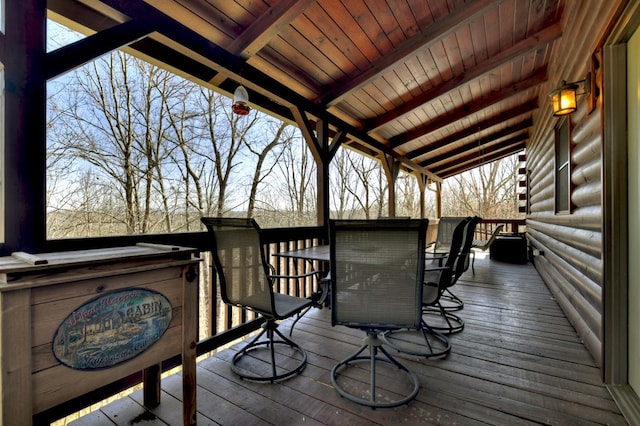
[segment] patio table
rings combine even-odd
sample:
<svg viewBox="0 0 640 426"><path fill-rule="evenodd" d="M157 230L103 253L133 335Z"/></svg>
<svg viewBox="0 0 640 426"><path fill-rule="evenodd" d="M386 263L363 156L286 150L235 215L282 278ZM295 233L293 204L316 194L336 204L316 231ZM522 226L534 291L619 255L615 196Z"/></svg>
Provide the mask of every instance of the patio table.
<svg viewBox="0 0 640 426"><path fill-rule="evenodd" d="M318 284L321 288L318 293L315 305L320 308L324 304L328 294L328 282L330 278L330 272L325 273L325 269L315 269L316 265L313 262L319 262L328 263L330 260L330 245L319 245L301 249L286 251L272 254L276 257L295 259L300 259L310 266L312 272L316 272L318 275ZM293 263L297 274L297 263Z"/></svg>
<svg viewBox="0 0 640 426"><path fill-rule="evenodd" d="M317 261L328 262L330 259L330 245L319 245L297 250L287 251L273 254L274 256L291 258L296 258L305 260L310 262Z"/></svg>

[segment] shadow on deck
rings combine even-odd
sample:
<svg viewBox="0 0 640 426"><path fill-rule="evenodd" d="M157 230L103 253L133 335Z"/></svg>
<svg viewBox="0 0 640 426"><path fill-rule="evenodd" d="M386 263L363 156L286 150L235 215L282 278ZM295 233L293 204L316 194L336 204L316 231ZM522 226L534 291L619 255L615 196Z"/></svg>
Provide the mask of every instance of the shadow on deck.
<svg viewBox="0 0 640 426"><path fill-rule="evenodd" d="M532 265L515 265L491 261L479 253L474 274L469 270L453 289L466 303L460 314L467 326L461 333L451 336L453 348L447 359L426 360L400 355L404 361L420 378L421 389L416 399L407 405L391 409L372 409L360 406L341 398L331 385L330 370L340 360L352 353L362 343L363 333L344 327L331 327L329 309L313 310L297 324L293 338L308 351L308 365L301 375L280 384L258 384L240 380L230 371L229 362L234 352L226 349L198 363L198 424L240 424L309 425L408 424L509 425L532 424L580 425L593 424L627 424L600 378L600 371ZM72 423L76 425L181 425L181 379L177 374L163 379L162 404L148 413L142 406L142 390L114 402Z"/></svg>

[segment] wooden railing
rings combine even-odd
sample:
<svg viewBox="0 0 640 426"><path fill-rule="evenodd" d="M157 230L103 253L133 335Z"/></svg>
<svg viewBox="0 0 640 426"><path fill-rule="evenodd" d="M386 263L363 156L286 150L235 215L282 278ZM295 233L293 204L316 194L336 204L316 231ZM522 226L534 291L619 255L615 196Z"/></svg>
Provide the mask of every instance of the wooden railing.
<svg viewBox="0 0 640 426"><path fill-rule="evenodd" d="M522 233L526 232L526 221L523 219L483 219L476 227L474 239L481 240L487 240L499 224L503 224L505 225L501 233Z"/></svg>

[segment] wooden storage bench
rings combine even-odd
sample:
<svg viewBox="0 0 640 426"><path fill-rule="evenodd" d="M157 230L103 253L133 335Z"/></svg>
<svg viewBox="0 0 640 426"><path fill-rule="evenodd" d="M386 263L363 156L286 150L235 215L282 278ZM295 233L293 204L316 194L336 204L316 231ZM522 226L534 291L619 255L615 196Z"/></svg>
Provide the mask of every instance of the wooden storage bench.
<svg viewBox="0 0 640 426"><path fill-rule="evenodd" d="M27 425L32 423L32 416L140 371L156 373L144 375L156 389L145 389L145 398L151 394L149 405L159 404L159 364L164 360L181 355L183 364L184 424L195 424L196 401L195 394L195 365L197 334L198 259L194 256L196 249L146 244L137 246L31 255L20 252L0 259L0 309L1 389L0 422L5 425Z"/></svg>

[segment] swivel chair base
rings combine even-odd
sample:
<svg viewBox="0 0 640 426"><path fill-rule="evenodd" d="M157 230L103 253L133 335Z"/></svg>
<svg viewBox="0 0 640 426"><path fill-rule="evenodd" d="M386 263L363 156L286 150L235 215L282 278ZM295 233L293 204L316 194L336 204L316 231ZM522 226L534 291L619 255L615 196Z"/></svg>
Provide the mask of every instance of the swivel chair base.
<svg viewBox="0 0 640 426"><path fill-rule="evenodd" d="M307 354L300 346L285 336L278 330L278 326L274 320L267 320L262 326L263 330L241 350L235 354L232 360L231 369L233 372L243 379L259 382L268 382L272 383L288 379L302 372L306 366L307 360ZM254 373L255 369L252 369L250 364L241 362L246 355L257 355L257 351L264 352L268 352L270 371L264 374ZM278 353L275 349L275 345L280 345L288 347L292 350L290 355L283 355ZM295 357L299 358L297 363L291 366L291 359ZM276 360L279 356L286 362L280 363ZM250 357L253 363L260 362L254 357ZM280 367L281 364L286 364L287 368ZM266 339L262 338L266 333Z"/></svg>
<svg viewBox="0 0 640 426"><path fill-rule="evenodd" d="M464 303L459 297L452 293L449 289L445 289L444 293L440 296L440 303L444 310L448 312L462 310L464 307Z"/></svg>
<svg viewBox="0 0 640 426"><path fill-rule="evenodd" d="M444 335L449 335L461 332L464 328L464 323L463 319L449 311L447 311L441 306L431 306L423 310L423 319L428 325L432 329ZM425 315L427 317L434 318L434 321L430 322L425 319Z"/></svg>
<svg viewBox="0 0 640 426"><path fill-rule="evenodd" d="M374 408L387 408L406 404L415 398L419 390L419 380L415 374L389 354L382 344L377 331L369 331L362 347L352 355L339 363L332 369L331 376L332 384L341 396L353 402ZM395 393L387 392L379 399L382 389L376 386L376 366L379 362L393 366L405 373L410 391L398 397ZM339 383L340 372L355 363L363 363L368 361L370 370L370 379L365 385L352 390L347 390L345 385ZM369 356L360 354L368 348L370 352ZM377 355L381 353L384 357ZM368 395L368 398L362 397Z"/></svg>
<svg viewBox="0 0 640 426"><path fill-rule="evenodd" d="M452 346L448 338L441 333L433 329L422 319L420 330L394 330L388 331L383 334L383 338L388 346L401 353L430 359L443 358L449 354Z"/></svg>

